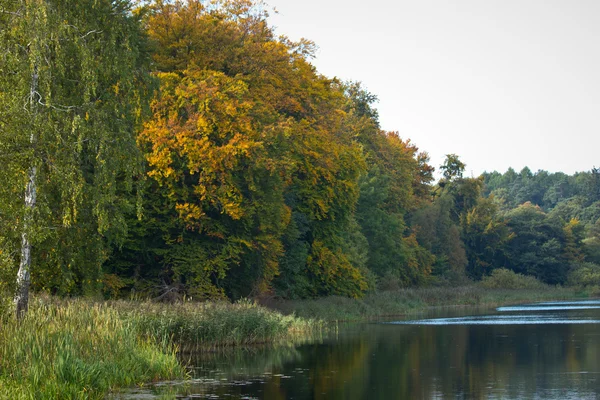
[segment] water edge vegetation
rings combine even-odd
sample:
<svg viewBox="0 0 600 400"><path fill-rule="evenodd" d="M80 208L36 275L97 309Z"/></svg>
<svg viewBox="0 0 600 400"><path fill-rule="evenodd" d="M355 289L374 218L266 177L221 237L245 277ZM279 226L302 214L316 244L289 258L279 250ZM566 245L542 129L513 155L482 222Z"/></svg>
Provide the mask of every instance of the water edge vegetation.
<svg viewBox="0 0 600 400"><path fill-rule="evenodd" d="M184 379L187 375L185 362L177 354L186 352L201 353L227 347L299 343L333 328L332 322L357 321L422 312L432 307L459 306L495 306L525 302L583 298L600 294L599 290L554 287L513 276L508 277L499 275L481 283L457 287L411 288L374 293L358 299L336 296L311 300L288 301L270 301L267 308L247 299L235 303L219 302L163 304L144 301L93 301L89 299L63 299L42 295L35 296L27 315L19 322L4 308L0 322L0 398L73 399L103 398L109 391L166 379ZM496 287L502 281L504 288Z"/></svg>
<svg viewBox="0 0 600 400"><path fill-rule="evenodd" d="M0 318L0 398L21 399L99 399L115 388L139 385L158 380L187 377L185 365L176 357L181 350L210 350L218 347L289 342L317 331L323 326L320 322L281 314L247 301L230 304L225 302L200 304L192 303L170 305L125 301L99 302L83 299L66 300L47 296L37 296L32 299L30 310L19 323L9 312L4 312Z"/></svg>

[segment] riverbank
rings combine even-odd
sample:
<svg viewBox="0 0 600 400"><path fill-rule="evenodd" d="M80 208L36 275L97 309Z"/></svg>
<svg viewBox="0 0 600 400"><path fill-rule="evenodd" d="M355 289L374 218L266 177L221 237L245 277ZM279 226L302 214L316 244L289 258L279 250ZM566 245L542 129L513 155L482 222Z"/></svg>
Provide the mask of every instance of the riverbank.
<svg viewBox="0 0 600 400"><path fill-rule="evenodd" d="M370 294L361 299L357 299L335 296L311 300L272 300L265 302L265 306L286 314L293 314L302 318L320 319L325 321L356 322L394 316L408 315L422 312L434 307L479 306L492 307L529 302L588 298L596 293L578 289L547 286L533 289L514 289L488 288L478 284L466 286L404 289Z"/></svg>
<svg viewBox="0 0 600 400"><path fill-rule="evenodd" d="M42 296L32 299L27 316L18 324L10 314L0 315L0 399L103 399L108 392L117 388L141 385L158 380L186 378L187 370L177 358L177 352L185 349L206 350L218 347L276 343L295 340L321 329L321 322L283 315L250 302L165 305L146 302L93 302L85 299L65 300Z"/></svg>
<svg viewBox="0 0 600 400"><path fill-rule="evenodd" d="M264 308L251 301L231 303L186 303L173 305L126 301L96 302L84 299L64 300L40 295L32 299L27 317L19 324L8 313L0 314L0 399L53 399L58 398L81 399L103 399L108 392L120 387L129 387L159 380L186 378L187 370L177 356L178 352L212 350L216 348L262 344L297 343L326 329L329 321L362 321L421 312L433 307L462 306L495 306L527 302L587 298L593 293L572 289L545 287L533 289L506 289L486 288L479 284L470 286L410 289L375 293L360 299L337 297L296 301L269 301Z"/></svg>

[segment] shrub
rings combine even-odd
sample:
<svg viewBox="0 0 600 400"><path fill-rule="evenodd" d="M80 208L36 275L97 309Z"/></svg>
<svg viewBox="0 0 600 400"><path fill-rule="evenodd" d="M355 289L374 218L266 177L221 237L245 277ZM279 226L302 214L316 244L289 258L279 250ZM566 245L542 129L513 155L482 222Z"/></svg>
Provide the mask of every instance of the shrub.
<svg viewBox="0 0 600 400"><path fill-rule="evenodd" d="M532 290L548 288L548 286L535 278L535 277L523 275L504 268L495 269L490 276L487 276L482 279L481 284L484 288L505 289L528 289Z"/></svg>
<svg viewBox="0 0 600 400"><path fill-rule="evenodd" d="M593 263L586 262L582 264L575 268L569 273L568 280L568 284L571 286L587 287L594 286L600 286L600 265Z"/></svg>

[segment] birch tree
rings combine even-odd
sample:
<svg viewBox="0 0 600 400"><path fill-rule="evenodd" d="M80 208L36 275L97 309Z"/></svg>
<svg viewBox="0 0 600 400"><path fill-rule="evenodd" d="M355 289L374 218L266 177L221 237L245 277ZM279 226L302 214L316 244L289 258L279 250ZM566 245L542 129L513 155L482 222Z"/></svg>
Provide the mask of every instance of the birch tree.
<svg viewBox="0 0 600 400"><path fill-rule="evenodd" d="M15 291L15 307L18 318L27 310L30 282L37 279L37 287L56 293L84 291L98 285L102 276L101 265L107 254L107 244L121 239L126 231L122 213L129 207L136 180L142 173L142 164L135 137L146 102L146 92L149 86L144 41L138 18L132 13L129 1L91 0L0 0L0 155L3 167L0 171L0 225L9 242L20 241L20 258Z"/></svg>

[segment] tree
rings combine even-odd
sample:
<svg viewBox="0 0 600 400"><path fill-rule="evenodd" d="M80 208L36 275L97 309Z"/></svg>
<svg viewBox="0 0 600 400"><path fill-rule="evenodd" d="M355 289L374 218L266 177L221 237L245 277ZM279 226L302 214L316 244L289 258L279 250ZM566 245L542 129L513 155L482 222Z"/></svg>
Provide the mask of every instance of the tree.
<svg viewBox="0 0 600 400"><path fill-rule="evenodd" d="M466 266L468 262L464 244L461 238L460 227L453 218L455 212L454 197L448 193L444 193L431 203L414 212L411 217L411 225L416 234L416 238L421 245L435 256L434 264L432 270L433 275L454 279L464 277Z"/></svg>
<svg viewBox="0 0 600 400"><path fill-rule="evenodd" d="M550 284L561 284L566 281L571 261L579 256L578 252L573 247L578 240L575 222L565 230L565 223L558 218L547 215L539 206L535 206L530 203L526 203L507 213L508 226L514 233L514 237L507 246L508 267L515 272L534 276L544 282ZM564 236L566 232L573 236L569 240Z"/></svg>
<svg viewBox="0 0 600 400"><path fill-rule="evenodd" d="M462 178L464 170L466 165L460 161L459 157L455 154L447 154L444 163L439 167L443 172L443 176L446 181L450 181L456 178Z"/></svg>
<svg viewBox="0 0 600 400"><path fill-rule="evenodd" d="M462 235L465 246L468 262L466 271L468 276L474 279L481 279L483 276L488 275L495 269L504 267L506 262L506 249L507 245L514 236L508 227L506 221L499 215L498 206L492 198L479 198L476 205L461 216L461 225Z"/></svg>
<svg viewBox="0 0 600 400"><path fill-rule="evenodd" d="M101 265L106 256L106 243L122 239L125 228L121 214L128 205L126 193L132 190L135 177L141 173L141 161L135 140L135 131L144 107L145 92L148 86L144 40L138 18L132 15L129 1L89 0L74 2L63 0L26 0L16 1L0 0L0 25L3 54L0 58L0 96L4 102L0 119L0 132L6 166L0 172L1 181L14 184L13 193L8 190L1 191L0 212L5 223L20 227L22 245L15 300L16 313L20 317L27 310L30 278L37 276L40 287L66 291L97 287L101 276ZM36 260L36 268L31 268L32 260Z"/></svg>
<svg viewBox="0 0 600 400"><path fill-rule="evenodd" d="M245 0L216 2L211 4L191 0L170 2L156 1L149 6L146 22L154 53L155 76L160 80L161 89L152 103L152 116L145 124L139 139L147 160L153 211L163 203L174 209L175 220L166 220L157 212L141 232L160 232L161 243L151 240L156 258L152 269L161 270L166 286L199 296L227 295L233 297L270 294L274 287L296 294L309 295L336 293L359 297L366 288L359 253L346 244L346 228L350 226L359 191L357 182L364 165L361 149L354 140L356 128L343 110L346 99L338 81L319 76L308 61L313 47L307 40L294 43L285 38L276 38L262 9ZM123 258L114 257L109 265L115 270L124 270ZM131 246L142 249L141 241ZM294 290L295 281L303 288Z"/></svg>

